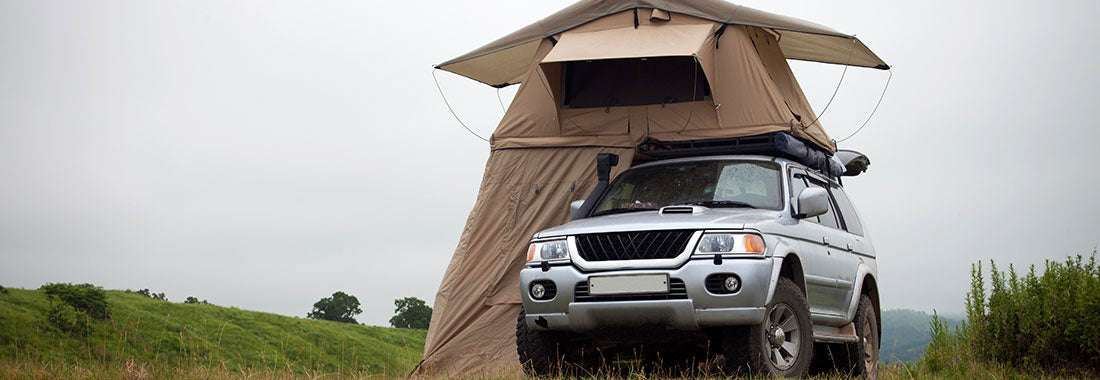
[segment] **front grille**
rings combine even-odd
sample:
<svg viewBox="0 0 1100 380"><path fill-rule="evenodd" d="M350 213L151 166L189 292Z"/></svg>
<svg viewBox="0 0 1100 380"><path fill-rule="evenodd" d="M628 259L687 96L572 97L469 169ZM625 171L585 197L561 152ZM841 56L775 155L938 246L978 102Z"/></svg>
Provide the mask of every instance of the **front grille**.
<svg viewBox="0 0 1100 380"><path fill-rule="evenodd" d="M659 300L688 299L685 282L683 280L675 278L671 278L669 282L669 293L637 294L601 295L594 296L589 294L588 285L587 281L580 282L576 285L574 295L574 302L603 302L626 301Z"/></svg>
<svg viewBox="0 0 1100 380"><path fill-rule="evenodd" d="M661 230L657 231L617 232L576 235L576 242L578 253L585 261L637 260L662 259L674 258L684 251L694 231L690 230Z"/></svg>

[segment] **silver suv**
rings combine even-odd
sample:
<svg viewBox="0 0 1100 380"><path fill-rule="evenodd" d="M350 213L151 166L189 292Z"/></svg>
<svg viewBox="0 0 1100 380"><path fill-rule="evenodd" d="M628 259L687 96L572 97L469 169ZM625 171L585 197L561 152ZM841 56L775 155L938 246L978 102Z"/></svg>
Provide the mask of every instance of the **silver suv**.
<svg viewBox="0 0 1100 380"><path fill-rule="evenodd" d="M522 310L517 321L517 344L520 359L528 373L538 374L603 365L624 350L645 355L643 363L717 363L725 369L747 369L766 376L797 377L806 374L813 360L815 368L829 367L875 379L877 372L880 325L875 252L857 211L837 180L789 159L757 155L730 155L681 158L646 163L624 171L612 182L606 181L610 165L600 164L601 184L588 200L572 203L573 221L535 234L528 251L528 263L521 273Z"/></svg>

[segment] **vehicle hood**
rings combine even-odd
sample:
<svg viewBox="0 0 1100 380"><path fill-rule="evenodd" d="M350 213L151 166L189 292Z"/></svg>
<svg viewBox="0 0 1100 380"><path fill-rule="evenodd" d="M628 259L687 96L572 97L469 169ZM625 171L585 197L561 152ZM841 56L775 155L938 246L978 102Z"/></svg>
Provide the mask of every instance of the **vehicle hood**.
<svg viewBox="0 0 1100 380"><path fill-rule="evenodd" d="M572 221L566 224L544 230L536 234L534 238L543 238L581 234L604 232L680 229L739 229L752 228L756 225L777 221L781 216L781 211L752 209L713 208L694 214L661 214L657 211L644 211L593 217Z"/></svg>

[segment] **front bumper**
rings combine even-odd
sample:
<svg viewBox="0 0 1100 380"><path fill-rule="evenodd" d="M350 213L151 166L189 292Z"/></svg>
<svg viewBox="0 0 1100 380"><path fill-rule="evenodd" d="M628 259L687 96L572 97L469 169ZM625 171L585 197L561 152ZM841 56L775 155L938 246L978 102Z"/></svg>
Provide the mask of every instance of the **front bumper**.
<svg viewBox="0 0 1100 380"><path fill-rule="evenodd" d="M722 260L722 264L715 264L713 258L687 260L680 268L583 272L572 265L549 266L548 271L536 266L522 269L520 281L527 325L530 329L585 332L604 327L631 327L652 326L687 331L694 331L709 327L757 324L763 322L765 306L772 291L773 277L778 274L776 258L729 258ZM687 295L678 299L634 300L607 300L584 297L578 302L575 298L579 284L584 292L589 276L611 274L668 274L671 280L682 279ZM740 277L742 285L739 291L731 294L715 294L706 290L705 279L715 273L732 273ZM534 300L528 291L533 281L552 281L556 287L556 296L549 300Z"/></svg>

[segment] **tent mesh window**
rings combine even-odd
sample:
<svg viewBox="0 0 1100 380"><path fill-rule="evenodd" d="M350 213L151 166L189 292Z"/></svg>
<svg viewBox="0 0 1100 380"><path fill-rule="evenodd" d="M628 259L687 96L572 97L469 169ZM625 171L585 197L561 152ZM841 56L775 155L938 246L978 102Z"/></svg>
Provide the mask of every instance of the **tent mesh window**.
<svg viewBox="0 0 1100 380"><path fill-rule="evenodd" d="M671 278L669 282L669 293L639 294L603 295L594 296L589 294L588 285L587 281L577 283L575 287L574 296L574 302L604 302L627 301L658 300L688 299L685 282L677 278Z"/></svg>
<svg viewBox="0 0 1100 380"><path fill-rule="evenodd" d="M576 236L576 244L580 257L587 261L641 260L674 258L684 251L694 231L688 230L664 230L660 231L645 231L584 234Z"/></svg>
<svg viewBox="0 0 1100 380"><path fill-rule="evenodd" d="M647 58L612 59L585 61L569 61L564 64L563 86L564 90L563 108L587 108L663 104L704 100L710 93L710 88L703 71L693 57L651 57Z"/></svg>

